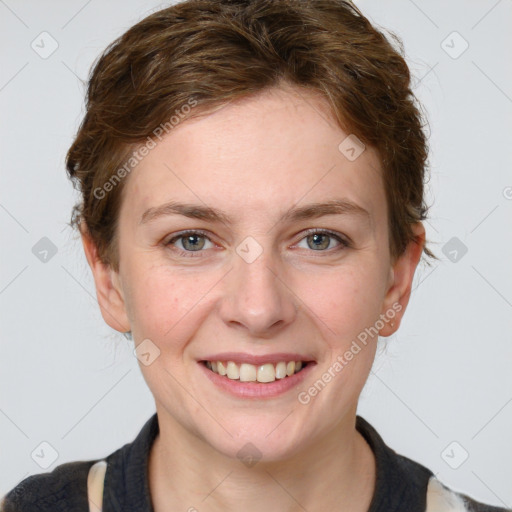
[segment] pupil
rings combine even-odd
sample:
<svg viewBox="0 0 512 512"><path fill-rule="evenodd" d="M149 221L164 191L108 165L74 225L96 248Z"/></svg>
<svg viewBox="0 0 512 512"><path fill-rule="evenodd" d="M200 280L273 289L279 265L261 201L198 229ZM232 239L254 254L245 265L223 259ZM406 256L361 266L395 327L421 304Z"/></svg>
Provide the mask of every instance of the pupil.
<svg viewBox="0 0 512 512"><path fill-rule="evenodd" d="M327 238L328 237L324 234L315 234L310 236L314 239L314 248L324 248L328 247L329 243L330 242L325 243L325 239L323 244L321 241L321 239L323 236L326 240ZM320 244L316 243L320 241Z"/></svg>
<svg viewBox="0 0 512 512"><path fill-rule="evenodd" d="M194 240L199 238L201 237L198 235L190 235L184 238L184 246L186 249L190 249L194 250L203 248L204 242L204 240L202 244L197 244L197 240L194 243ZM187 248L187 244L192 244L188 247Z"/></svg>

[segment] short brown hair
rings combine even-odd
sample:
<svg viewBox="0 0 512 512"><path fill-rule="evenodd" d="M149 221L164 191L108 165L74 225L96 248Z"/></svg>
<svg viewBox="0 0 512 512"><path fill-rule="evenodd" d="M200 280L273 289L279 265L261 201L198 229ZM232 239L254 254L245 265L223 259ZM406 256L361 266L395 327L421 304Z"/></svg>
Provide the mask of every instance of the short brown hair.
<svg viewBox="0 0 512 512"><path fill-rule="evenodd" d="M390 251L393 259L402 254L410 241L416 241L411 225L426 219L427 207L424 200L424 184L428 151L420 108L411 90L411 80L400 40L392 34L398 49L348 0L186 0L148 16L132 27L105 50L92 69L88 84L85 116L65 160L68 174L81 193L82 200L74 209L71 223L73 227L83 220L103 262L118 270L117 225L124 180L111 181L137 148L149 141L174 113L185 119L243 97L286 83L319 93L327 100L341 128L377 150L381 160L389 217ZM197 106L184 113L184 107L192 98ZM106 194L96 193L107 183L111 183ZM427 256L437 258L424 244L423 251Z"/></svg>

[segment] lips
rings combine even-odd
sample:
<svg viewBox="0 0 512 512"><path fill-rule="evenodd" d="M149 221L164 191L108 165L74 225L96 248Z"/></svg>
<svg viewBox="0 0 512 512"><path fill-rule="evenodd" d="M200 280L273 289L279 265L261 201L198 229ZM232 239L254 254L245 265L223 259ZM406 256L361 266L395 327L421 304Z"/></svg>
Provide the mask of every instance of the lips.
<svg viewBox="0 0 512 512"><path fill-rule="evenodd" d="M201 361L206 362L224 361L226 362L231 361L239 365L243 363L246 363L258 366L268 363L276 364L281 361L288 362L292 361L313 362L314 358L310 355L288 352L284 352L262 355L258 355L236 352L222 352L224 353L210 354L202 358Z"/></svg>
<svg viewBox="0 0 512 512"><path fill-rule="evenodd" d="M316 365L316 361L310 357L297 354L275 354L264 356L252 356L245 354L219 354L208 356L208 359L197 360L198 366L204 376L220 391L238 399L253 399L257 400L276 399L281 396L287 396L290 392L297 391L298 387L311 373ZM282 365L278 363L285 363L288 370L288 362L293 362L295 366L293 374L280 378L276 378L275 373L282 371ZM242 379L245 371L253 372L249 377L254 377L254 370L250 368L244 368L244 364L256 367L256 380L240 380L240 372L237 379L236 371L242 372ZM270 364L273 368L264 368L260 377L263 382L258 381L258 375L260 367L265 367ZM219 362L225 367L226 375L219 375ZM213 370L213 363L217 363L217 371ZM273 380L271 372L275 372ZM231 373L227 376L228 368ZM299 366L295 363L300 362Z"/></svg>

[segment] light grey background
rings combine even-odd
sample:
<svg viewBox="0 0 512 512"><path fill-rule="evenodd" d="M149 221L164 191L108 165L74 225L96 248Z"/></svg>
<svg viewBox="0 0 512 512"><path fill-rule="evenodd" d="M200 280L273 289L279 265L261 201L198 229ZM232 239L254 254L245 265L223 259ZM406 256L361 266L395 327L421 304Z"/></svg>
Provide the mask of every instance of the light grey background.
<svg viewBox="0 0 512 512"><path fill-rule="evenodd" d="M373 424L391 448L429 467L445 484L488 503L512 507L512 181L510 144L512 131L511 1L363 0L356 2L374 23L394 31L403 39L418 98L424 103L430 120L432 177L429 186L429 200L433 205L426 233L441 261L417 271L415 289L399 334L385 340L361 399L359 413ZM101 458L132 440L155 409L153 400L140 372L129 341L105 325L97 307L92 279L79 240L66 225L76 196L65 175L64 157L83 114L84 89L78 78L86 79L90 65L107 44L141 18L165 4L143 0L86 1L0 0L0 145L0 227L1 233L0 288L1 342L0 365L0 496L28 475L51 470L63 462ZM51 240L58 252L43 263L31 250L44 236ZM455 236L468 252L453 263L453 247L444 245ZM51 460L52 449L40 443L48 442L59 456L46 470L36 464ZM52 39L59 43L56 52L44 59L38 54L51 51Z"/></svg>

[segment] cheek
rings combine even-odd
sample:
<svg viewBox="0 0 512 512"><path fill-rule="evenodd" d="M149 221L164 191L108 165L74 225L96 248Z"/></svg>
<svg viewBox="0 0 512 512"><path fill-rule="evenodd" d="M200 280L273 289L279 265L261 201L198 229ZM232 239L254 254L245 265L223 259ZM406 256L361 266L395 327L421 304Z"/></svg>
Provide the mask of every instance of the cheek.
<svg viewBox="0 0 512 512"><path fill-rule="evenodd" d="M327 393L321 393L322 397L318 404L329 402L337 414L341 414L346 407L356 401L366 381L374 360L377 346L377 337L372 329L379 318L382 299L381 289L382 281L381 272L378 265L355 265L351 267L340 268L339 272L332 272L329 277L316 277L315 284L304 288L304 294L309 297L305 302L314 315L309 315L313 318L317 317L316 327L320 330L327 354L322 366L322 379L326 384Z"/></svg>
<svg viewBox="0 0 512 512"><path fill-rule="evenodd" d="M204 277L190 275L186 276L180 275L164 266L152 266L148 268L138 265L131 268L129 298L128 297L130 321L141 337L164 340L166 336L171 335L175 338L177 327L183 328L191 322L180 322L184 318L194 312L200 299L208 288L204 282Z"/></svg>
<svg viewBox="0 0 512 512"><path fill-rule="evenodd" d="M302 291L300 295L307 307L311 310L323 321L328 339L342 340L346 341L357 335L361 330L373 324L379 316L382 298L381 291L382 278L378 265L366 264L359 262L358 264L342 266L337 270L332 269L322 275L316 274L313 279L305 281L301 287Z"/></svg>

